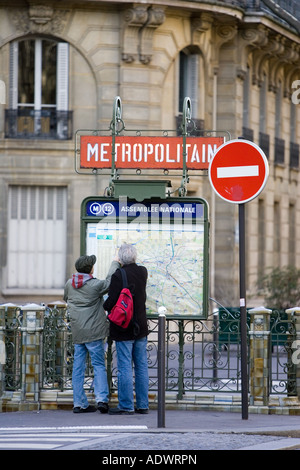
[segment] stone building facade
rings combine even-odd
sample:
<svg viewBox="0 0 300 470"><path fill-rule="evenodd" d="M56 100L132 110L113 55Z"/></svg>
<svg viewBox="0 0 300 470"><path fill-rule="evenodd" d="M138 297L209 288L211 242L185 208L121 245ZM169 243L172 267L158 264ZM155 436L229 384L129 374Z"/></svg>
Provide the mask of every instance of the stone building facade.
<svg viewBox="0 0 300 470"><path fill-rule="evenodd" d="M0 302L50 301L61 297L63 285L74 269L74 261L80 252L80 204L86 196L105 194L108 178L102 175L79 175L74 170L74 133L80 129L108 129L111 120L114 97L121 96L124 120L128 128L157 129L176 129L181 118L183 96L190 96L192 104L192 117L202 128L228 132L233 139L241 136L258 144L264 151L269 161L270 175L265 190L246 206L247 248L247 283L249 294L254 293L258 275L271 266L300 265L299 227L300 223L299 190L300 96L300 20L295 1L250 0L200 1L113 1L91 0L82 1L0 0L0 78L1 82L0 127ZM210 296L227 305L236 305L238 301L238 207L227 203L214 196L206 174L194 176L191 171L187 195L206 198L210 207ZM176 191L179 178L174 177L171 184Z"/></svg>

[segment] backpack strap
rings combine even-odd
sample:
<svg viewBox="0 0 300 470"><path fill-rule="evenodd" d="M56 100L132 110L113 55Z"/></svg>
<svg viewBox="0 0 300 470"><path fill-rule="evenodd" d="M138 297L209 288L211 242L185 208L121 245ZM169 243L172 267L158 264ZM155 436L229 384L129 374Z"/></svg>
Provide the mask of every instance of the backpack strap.
<svg viewBox="0 0 300 470"><path fill-rule="evenodd" d="M126 273L124 269L122 268L120 268L121 274L122 276L123 288L128 288L128 283Z"/></svg>

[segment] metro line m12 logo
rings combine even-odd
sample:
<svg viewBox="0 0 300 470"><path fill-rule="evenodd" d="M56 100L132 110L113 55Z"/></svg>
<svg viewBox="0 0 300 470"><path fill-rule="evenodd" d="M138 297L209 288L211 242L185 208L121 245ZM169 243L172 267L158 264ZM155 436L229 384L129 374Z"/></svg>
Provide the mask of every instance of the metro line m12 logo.
<svg viewBox="0 0 300 470"><path fill-rule="evenodd" d="M90 204L89 209L89 215L98 216L109 216L115 213L115 209L113 205L114 204L108 203L110 202L100 203L96 201Z"/></svg>
<svg viewBox="0 0 300 470"><path fill-rule="evenodd" d="M117 136L115 139L115 168L132 169L173 169L175 170L183 168L183 143L181 137L157 137L135 136ZM112 164L112 136L81 136L80 141L80 168L111 168ZM187 169L198 170L207 169L210 161L217 149L224 141L224 137L187 137L186 142L186 163Z"/></svg>

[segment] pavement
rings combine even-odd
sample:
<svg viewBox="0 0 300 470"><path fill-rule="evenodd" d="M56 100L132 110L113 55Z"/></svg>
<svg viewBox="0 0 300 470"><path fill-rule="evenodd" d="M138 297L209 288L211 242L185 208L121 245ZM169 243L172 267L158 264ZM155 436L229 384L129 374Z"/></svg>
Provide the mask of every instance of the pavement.
<svg viewBox="0 0 300 470"><path fill-rule="evenodd" d="M197 450L293 450L300 449L300 416L291 415L261 414L249 414L247 419L243 419L239 412L174 410L167 410L159 416L157 410L151 409L147 415L140 414L116 416L101 413L75 414L70 410L52 410L4 412L0 414L0 435L4 436L9 433L20 432L36 432L40 433L51 432L57 434L67 432L76 434L81 433L93 433L91 438L74 444L70 443L60 447L61 450L106 450L164 451L168 450L189 452Z"/></svg>

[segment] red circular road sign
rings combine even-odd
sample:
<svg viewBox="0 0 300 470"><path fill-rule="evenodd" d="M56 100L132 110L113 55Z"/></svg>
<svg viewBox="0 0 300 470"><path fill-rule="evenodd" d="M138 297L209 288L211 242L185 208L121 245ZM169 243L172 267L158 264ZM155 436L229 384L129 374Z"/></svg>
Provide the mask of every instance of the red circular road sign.
<svg viewBox="0 0 300 470"><path fill-rule="evenodd" d="M245 140L237 139L226 142L218 148L210 163L208 172L210 182L214 190L220 197L228 202L235 203L245 203L255 198L261 192L265 185L269 174L269 167L267 159L263 151L255 143Z"/></svg>

